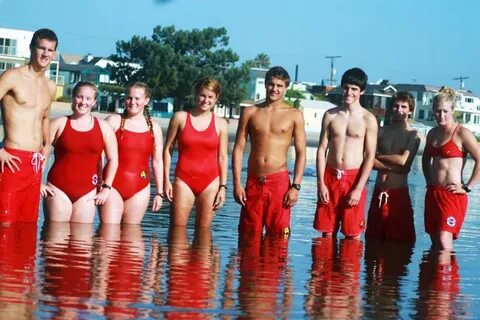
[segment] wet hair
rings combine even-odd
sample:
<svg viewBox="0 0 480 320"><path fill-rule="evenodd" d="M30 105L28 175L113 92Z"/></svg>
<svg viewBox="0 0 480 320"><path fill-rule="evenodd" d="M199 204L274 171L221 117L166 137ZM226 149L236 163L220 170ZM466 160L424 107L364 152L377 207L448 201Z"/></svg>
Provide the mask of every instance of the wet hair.
<svg viewBox="0 0 480 320"><path fill-rule="evenodd" d="M341 84L342 88L345 84L347 84L358 86L363 92L365 90L368 80L368 78L366 74L362 69L358 68L354 68L347 70L343 75L341 80Z"/></svg>
<svg viewBox="0 0 480 320"><path fill-rule="evenodd" d="M58 45L58 40L57 36L54 31L50 30L52 29L43 28L36 31L35 32L32 37L30 45L30 49L33 50L36 46L37 45L39 40L44 39L55 42L55 50L57 49Z"/></svg>
<svg viewBox="0 0 480 320"><path fill-rule="evenodd" d="M452 111L455 110L456 104L456 93L454 89L444 86L440 89L438 94L434 96L433 100L432 105L433 108L437 107L439 103L444 102L451 102L452 110Z"/></svg>
<svg viewBox="0 0 480 320"><path fill-rule="evenodd" d="M144 106L144 115L151 135L153 139L154 144L154 148L156 148L156 144L151 116L149 106L148 104ZM144 90L145 97L150 98L151 96L151 91L149 87L146 83L140 82L136 82L132 84L130 84L127 88L127 94L133 88L139 88ZM120 128L121 134L120 139L123 139L124 131L124 127L126 119L128 112L127 108L125 107L123 112L121 116L121 121Z"/></svg>
<svg viewBox="0 0 480 320"><path fill-rule="evenodd" d="M290 77L288 73L283 67L279 66L274 66L267 71L265 78L265 83L267 86L269 82L274 78L276 78L285 81L286 87L288 87L289 86L291 81Z"/></svg>
<svg viewBox="0 0 480 320"><path fill-rule="evenodd" d="M79 90L83 87L87 87L91 88L94 92L94 99L97 100L98 94L98 90L97 86L93 83L88 81L81 81L77 82L72 90L72 105L71 107L73 111L74 109L73 102L73 98L78 94Z"/></svg>
<svg viewBox="0 0 480 320"><path fill-rule="evenodd" d="M210 78L203 78L196 83L195 88L195 95L198 95L203 88L207 89L215 93L218 99L219 95L220 96L222 89L220 84L217 80Z"/></svg>
<svg viewBox="0 0 480 320"><path fill-rule="evenodd" d="M407 102L409 106L409 110L412 112L414 111L415 107L415 100L412 94L408 92L404 91L399 91L395 93L394 93L392 97L393 104L398 101Z"/></svg>

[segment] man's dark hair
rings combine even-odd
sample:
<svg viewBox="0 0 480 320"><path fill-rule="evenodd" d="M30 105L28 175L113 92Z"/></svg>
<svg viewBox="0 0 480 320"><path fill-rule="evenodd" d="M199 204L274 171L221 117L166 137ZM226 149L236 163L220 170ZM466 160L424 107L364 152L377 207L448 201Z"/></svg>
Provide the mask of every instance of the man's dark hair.
<svg viewBox="0 0 480 320"><path fill-rule="evenodd" d="M394 93L392 97L392 101L394 105L396 101L398 101L407 102L409 106L409 110L412 112L414 111L415 105L415 100L412 94L408 92L404 91L399 91L395 93Z"/></svg>
<svg viewBox="0 0 480 320"><path fill-rule="evenodd" d="M355 85L358 86L363 92L365 89L367 84L368 78L366 74L362 69L358 68L354 68L347 70L343 75L341 80L341 84L342 88L345 84Z"/></svg>
<svg viewBox="0 0 480 320"><path fill-rule="evenodd" d="M265 81L266 86L272 79L273 78L277 78L281 80L285 81L286 87L288 87L290 83L290 77L288 73L283 67L279 66L275 66L268 70L266 74Z"/></svg>
<svg viewBox="0 0 480 320"><path fill-rule="evenodd" d="M36 46L37 45L39 40L44 39L55 42L55 50L57 49L58 45L58 40L57 36L54 31L50 29L44 28L37 30L33 35L30 45L30 49L33 50Z"/></svg>

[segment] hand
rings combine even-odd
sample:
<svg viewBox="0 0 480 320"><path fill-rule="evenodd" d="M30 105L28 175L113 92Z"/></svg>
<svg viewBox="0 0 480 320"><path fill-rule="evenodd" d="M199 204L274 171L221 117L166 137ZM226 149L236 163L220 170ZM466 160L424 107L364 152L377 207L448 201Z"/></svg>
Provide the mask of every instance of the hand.
<svg viewBox="0 0 480 320"><path fill-rule="evenodd" d="M292 187L287 191L287 192L284 197L284 199L283 203L285 207L292 207L297 203L298 199L298 190L297 190Z"/></svg>
<svg viewBox="0 0 480 320"><path fill-rule="evenodd" d="M55 192L54 189L46 185L41 184L40 190L41 196L45 198L51 196L55 196Z"/></svg>
<svg viewBox="0 0 480 320"><path fill-rule="evenodd" d="M357 206L360 201L362 193L362 191L361 189L359 190L355 188L347 195L347 205L352 206Z"/></svg>
<svg viewBox="0 0 480 320"><path fill-rule="evenodd" d="M219 189L215 197L214 203L213 206L213 210L215 211L223 207L223 206L225 202L225 187L224 189L223 187Z"/></svg>
<svg viewBox="0 0 480 320"><path fill-rule="evenodd" d="M163 198L158 194L156 194L153 199L152 208L150 209L154 212L155 212L159 211L162 206L163 200Z"/></svg>
<svg viewBox="0 0 480 320"><path fill-rule="evenodd" d="M448 191L452 193L460 194L464 194L467 192L463 189L463 185L460 183L452 183L454 182L447 184L445 188Z"/></svg>
<svg viewBox="0 0 480 320"><path fill-rule="evenodd" d="M328 204L330 199L329 198L329 193L328 189L324 183L319 183L318 186L318 196L323 204Z"/></svg>
<svg viewBox="0 0 480 320"><path fill-rule="evenodd" d="M2 174L4 171L5 164L12 172L18 171L20 170L18 164L15 162L21 163L21 159L19 157L11 155L11 154L7 152L4 148L0 148L0 163L1 163L0 167Z"/></svg>
<svg viewBox="0 0 480 320"><path fill-rule="evenodd" d="M238 187L234 187L234 195L235 201L243 206L247 205L246 204L247 196L246 198L246 193L244 188L240 186L236 186Z"/></svg>
<svg viewBox="0 0 480 320"><path fill-rule="evenodd" d="M110 189L106 188L102 188L95 196L90 199L95 201L95 205L101 205L105 204L106 201L110 192Z"/></svg>
<svg viewBox="0 0 480 320"><path fill-rule="evenodd" d="M164 194L167 201L172 202L173 200L173 188L171 183L169 182L171 181L165 181L164 184Z"/></svg>

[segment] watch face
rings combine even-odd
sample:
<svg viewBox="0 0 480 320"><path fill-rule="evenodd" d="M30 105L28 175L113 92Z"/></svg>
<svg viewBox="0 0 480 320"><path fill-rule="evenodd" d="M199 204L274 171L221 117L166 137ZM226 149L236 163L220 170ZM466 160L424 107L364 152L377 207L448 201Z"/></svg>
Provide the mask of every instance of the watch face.
<svg viewBox="0 0 480 320"><path fill-rule="evenodd" d="M292 187L299 191L301 189L301 185L299 184L292 184Z"/></svg>

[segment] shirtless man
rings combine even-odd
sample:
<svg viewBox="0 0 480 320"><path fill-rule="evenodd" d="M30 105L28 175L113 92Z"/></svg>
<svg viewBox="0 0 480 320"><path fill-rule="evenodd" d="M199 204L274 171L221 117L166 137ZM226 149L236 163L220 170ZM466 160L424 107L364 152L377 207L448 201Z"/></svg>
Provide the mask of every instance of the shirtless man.
<svg viewBox="0 0 480 320"><path fill-rule="evenodd" d="M342 106L331 109L324 114L317 153L317 165L318 201L313 227L328 237L336 235L341 223L341 232L348 238L358 239L365 228L365 207L366 193L365 186L374 163L378 128L376 118L360 105L360 96L364 93L367 82L367 75L360 68L354 68L346 71L342 77L341 83L344 101Z"/></svg>
<svg viewBox="0 0 480 320"><path fill-rule="evenodd" d="M265 102L245 109L240 118L232 157L234 196L236 201L242 205L239 227L240 235L253 232L262 234L264 226L267 233L290 235L290 211L297 201L305 166L306 156L306 143L303 114L297 109L291 107L284 102L283 98L290 82L290 78L286 70L279 66L271 68L267 73L265 81L267 97ZM245 190L241 185L241 176L244 150L248 135L250 138L251 151L248 160L248 176ZM293 180L291 184L288 172L287 155L292 139L294 139L295 155L295 162Z"/></svg>
<svg viewBox="0 0 480 320"><path fill-rule="evenodd" d="M375 188L373 193L368 216L366 238L372 238L380 240L394 240L415 242L415 232L412 206L408 188L408 173L417 151L421 140L419 133L410 127L409 118L414 111L415 101L410 93L401 91L393 94L392 123L379 131L377 152L373 168L378 171Z"/></svg>
<svg viewBox="0 0 480 320"><path fill-rule="evenodd" d="M54 32L48 29L40 29L35 32L30 44L31 54L29 64L5 71L0 77L0 99L2 103L2 114L4 129L4 135L3 148L0 148L0 162L1 166L0 181L0 223L26 222L37 222L41 180L43 167L42 160L48 156L50 151L49 140L49 118L50 104L55 97L56 85L46 77L45 73L50 63L55 56L58 40Z"/></svg>

